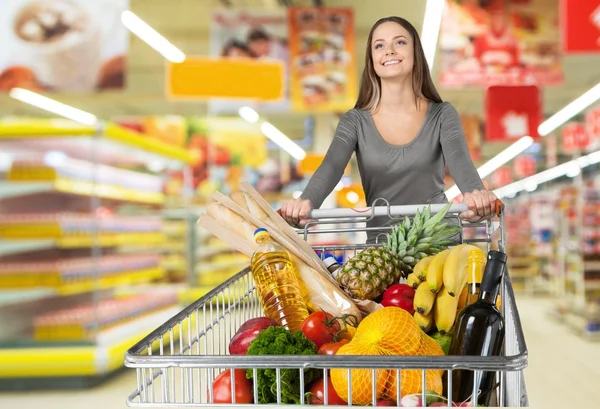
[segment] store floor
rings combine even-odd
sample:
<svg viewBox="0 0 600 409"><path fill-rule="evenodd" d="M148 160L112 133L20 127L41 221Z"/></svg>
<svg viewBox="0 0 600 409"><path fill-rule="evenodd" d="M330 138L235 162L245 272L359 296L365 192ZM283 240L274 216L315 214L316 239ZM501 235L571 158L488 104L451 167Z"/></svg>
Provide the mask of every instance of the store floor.
<svg viewBox="0 0 600 409"><path fill-rule="evenodd" d="M598 400L595 396L600 376L600 343L587 342L570 333L563 326L548 319L547 312L552 304L548 300L527 298L520 296L518 301L529 351L529 366L525 371L530 407L547 409L580 408L598 408ZM34 392L28 394L6 393L0 394L0 408L5 409L35 408L54 409L126 409L125 400L136 386L135 371L127 371L98 387L91 390Z"/></svg>

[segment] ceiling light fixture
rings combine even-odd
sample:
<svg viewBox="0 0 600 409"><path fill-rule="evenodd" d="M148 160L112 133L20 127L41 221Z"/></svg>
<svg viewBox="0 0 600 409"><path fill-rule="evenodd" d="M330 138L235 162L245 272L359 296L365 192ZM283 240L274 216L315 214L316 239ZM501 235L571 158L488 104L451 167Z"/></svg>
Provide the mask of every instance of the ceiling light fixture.
<svg viewBox="0 0 600 409"><path fill-rule="evenodd" d="M303 149L290 139L278 129L274 126L268 122L263 122L261 125L261 132L267 137L279 146L297 160L302 160L306 157L306 153Z"/></svg>
<svg viewBox="0 0 600 409"><path fill-rule="evenodd" d="M121 20L125 27L141 39L168 60L174 63L180 63L186 60L185 54L135 14L129 10L124 10L121 15Z"/></svg>
<svg viewBox="0 0 600 409"><path fill-rule="evenodd" d="M496 170L513 159L527 149L531 147L534 141L530 136L524 136L481 166L477 170L481 179L483 179L491 174ZM456 198L461 193L459 188L455 185L454 185L445 192L447 199L450 201Z"/></svg>
<svg viewBox="0 0 600 409"><path fill-rule="evenodd" d="M260 117L258 113L253 109L249 107L240 107L238 111L239 116L246 121L250 123L257 123Z"/></svg>
<svg viewBox="0 0 600 409"><path fill-rule="evenodd" d="M518 193L525 190L530 191L534 191L538 186L542 184L564 176L574 177L578 175L581 170L586 167L600 162L600 150L551 168L521 180L499 188L494 191L499 198L508 197L513 197Z"/></svg>
<svg viewBox="0 0 600 409"><path fill-rule="evenodd" d="M97 117L90 113L78 109L36 93L22 88L12 88L9 94L12 98L47 111L86 125L94 125L97 121Z"/></svg>
<svg viewBox="0 0 600 409"><path fill-rule="evenodd" d="M595 102L600 99L600 83L599 83L560 110L541 124L538 128L538 133L542 136L546 136L560 126L581 112Z"/></svg>
<svg viewBox="0 0 600 409"><path fill-rule="evenodd" d="M427 62L430 70L432 70L434 61L442 18L445 5L445 0L427 0L421 34L421 40Z"/></svg>

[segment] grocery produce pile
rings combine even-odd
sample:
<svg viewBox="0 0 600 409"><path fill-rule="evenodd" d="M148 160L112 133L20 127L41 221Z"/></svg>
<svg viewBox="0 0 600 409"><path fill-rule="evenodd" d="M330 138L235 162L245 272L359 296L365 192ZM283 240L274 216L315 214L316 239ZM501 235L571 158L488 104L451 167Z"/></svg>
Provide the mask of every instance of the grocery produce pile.
<svg viewBox="0 0 600 409"><path fill-rule="evenodd" d="M217 193L205 214L200 217L199 224L235 248L249 256L257 249L253 234L258 227L266 227L272 239L287 250L294 265L306 304L310 313L298 331L288 329L273 317L253 318L244 323L230 341L229 354L265 355L424 356L442 356L448 353L455 319L468 300L467 287L469 265L474 253L486 254L476 246L465 244L455 245L453 238L460 228L448 225L444 218L450 206L432 217L428 207L411 219L407 218L394 227L387 236L384 245L367 248L343 264L333 276L315 253L251 186L244 184L244 191L237 191L228 196ZM374 387L371 369L351 369L351 392L348 388L348 369L330 369L325 383L322 370L305 369L306 401L312 404L323 404L325 388L330 405L346 405L352 392L352 405L371 405L374 391L378 406L397 406L397 370L376 370ZM255 380L253 370L234 369L236 403L254 403L253 381L257 383L259 404L277 403L276 369L260 369ZM418 369L400 370L400 390L402 406L422 406L422 371ZM280 369L281 404L300 404L300 371L296 369ZM448 406L444 396L443 370L426 370L427 406ZM225 370L212 384L214 403L231 403L231 370ZM469 406L470 402L460 402L455 406Z"/></svg>

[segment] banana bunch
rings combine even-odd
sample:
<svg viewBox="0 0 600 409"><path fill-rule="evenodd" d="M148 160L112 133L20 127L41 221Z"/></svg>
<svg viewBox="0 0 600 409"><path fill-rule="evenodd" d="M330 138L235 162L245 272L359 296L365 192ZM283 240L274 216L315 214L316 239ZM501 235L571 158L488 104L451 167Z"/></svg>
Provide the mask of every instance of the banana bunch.
<svg viewBox="0 0 600 409"><path fill-rule="evenodd" d="M440 333L447 333L451 331L459 312L465 305L467 300L468 260L471 251L483 251L477 247L469 244L462 244L424 259L417 264L407 279L408 284L416 289L414 300L414 319L425 332L430 331L435 326Z"/></svg>

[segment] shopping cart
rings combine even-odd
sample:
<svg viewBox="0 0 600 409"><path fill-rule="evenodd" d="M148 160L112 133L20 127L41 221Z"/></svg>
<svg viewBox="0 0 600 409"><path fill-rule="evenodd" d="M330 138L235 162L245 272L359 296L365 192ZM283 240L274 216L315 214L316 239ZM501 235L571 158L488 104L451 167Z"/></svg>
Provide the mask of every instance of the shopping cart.
<svg viewBox="0 0 600 409"><path fill-rule="evenodd" d="M501 290L502 306L506 327L504 355L492 357L440 356L433 357L421 356L234 356L228 355L228 343L241 324L249 319L262 316L262 311L250 270L246 268L220 285L173 317L131 348L125 355L125 366L137 370L137 388L127 399L128 406L171 407L181 406L214 407L257 407L257 383L254 382L254 404L235 404L235 384L231 383L234 404L215 404L211 384L223 370L230 370L233 379L234 368L251 369L256 380L257 370L263 368L276 368L277 403L281 404L281 385L280 370L292 367L300 371L300 404L307 404L304 393L309 386L304 384L304 371L314 367L322 371L326 382L330 368L344 368L348 370L349 387L351 382L351 369L364 368L371 369L374 381L377 369L396 370L397 390L400 391L401 369L417 369L422 371L422 399L425 403L426 370L438 369L446 371L450 391L453 370L495 371L499 386L496 390L497 406L507 407L529 406L522 370L527 366L527 350L511 283L507 272ZM311 213L312 222L299 232L309 243L320 235L333 234L349 239L361 240L361 244L312 245L319 255L346 253L346 257L354 255L362 249L376 244L365 244L362 236L368 232L379 231L383 233L391 227L365 227L366 222L375 217L388 217L392 225L395 219L414 216L424 206L391 206L386 202L377 201L372 208L362 211L348 209L316 210ZM493 243L502 252L505 248L503 208L498 206L498 220L475 224L462 223L458 215L466 209L464 205L452 205L446 216L449 222L458 224L461 228L455 242L479 243L491 250ZM432 214L442 210L443 205L431 205ZM376 390L373 386L374 407ZM328 401L326 387L324 401ZM353 401L350 392L349 405ZM478 394L474 391L475 400Z"/></svg>

